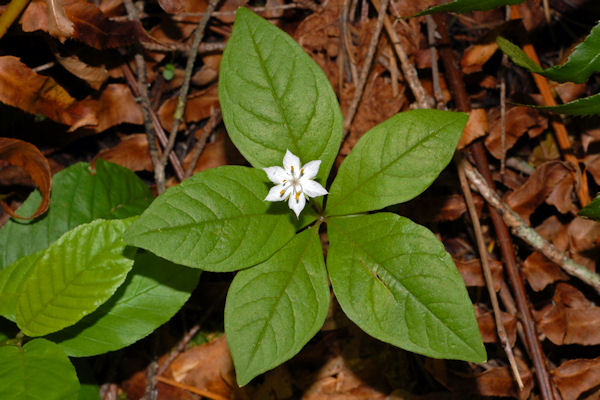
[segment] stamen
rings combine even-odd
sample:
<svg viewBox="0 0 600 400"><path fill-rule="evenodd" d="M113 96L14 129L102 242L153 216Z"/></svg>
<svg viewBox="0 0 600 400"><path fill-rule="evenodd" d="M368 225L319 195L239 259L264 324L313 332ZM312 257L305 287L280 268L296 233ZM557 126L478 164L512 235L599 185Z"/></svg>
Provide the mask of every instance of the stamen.
<svg viewBox="0 0 600 400"><path fill-rule="evenodd" d="M299 201L300 192L296 192L296 202L300 202Z"/></svg>
<svg viewBox="0 0 600 400"><path fill-rule="evenodd" d="M303 176L304 172L304 169L301 169L300 174L300 176Z"/></svg>
<svg viewBox="0 0 600 400"><path fill-rule="evenodd" d="M292 174L294 171L294 167L292 164L291 169Z"/></svg>
<svg viewBox="0 0 600 400"><path fill-rule="evenodd" d="M278 193L282 196L280 197L283 197L283 195L285 192L285 190L283 190L280 192Z"/></svg>

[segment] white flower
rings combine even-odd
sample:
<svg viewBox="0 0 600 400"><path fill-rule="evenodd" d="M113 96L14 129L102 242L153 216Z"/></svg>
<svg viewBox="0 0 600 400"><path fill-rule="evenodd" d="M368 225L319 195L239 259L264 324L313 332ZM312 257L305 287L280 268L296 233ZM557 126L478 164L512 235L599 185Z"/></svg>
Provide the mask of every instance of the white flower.
<svg viewBox="0 0 600 400"><path fill-rule="evenodd" d="M272 187L264 201L283 201L288 200L288 204L298 217L306 204L306 200L312 197L322 196L328 193L321 184L312 179L317 175L322 160L313 160L301 167L299 158L287 150L283 160L283 168L276 166L263 168L269 178L276 186Z"/></svg>

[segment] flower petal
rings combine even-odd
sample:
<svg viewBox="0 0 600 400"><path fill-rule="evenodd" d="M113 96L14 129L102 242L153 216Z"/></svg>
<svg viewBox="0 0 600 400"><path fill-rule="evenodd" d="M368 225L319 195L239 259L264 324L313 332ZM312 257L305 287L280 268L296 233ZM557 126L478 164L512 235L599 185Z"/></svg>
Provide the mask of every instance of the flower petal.
<svg viewBox="0 0 600 400"><path fill-rule="evenodd" d="M287 198L290 194L292 189L291 186L287 186L287 190L284 185L277 185L273 187L272 187L264 200L273 202L278 201L283 201L287 199Z"/></svg>
<svg viewBox="0 0 600 400"><path fill-rule="evenodd" d="M298 219L300 213L303 209L305 207L306 201L304 194L301 192L296 192L294 195L294 193L290 196L288 201L288 205L295 213Z"/></svg>
<svg viewBox="0 0 600 400"><path fill-rule="evenodd" d="M289 180L289 174L282 168L278 166L275 166L271 167L263 168L263 169L266 173L270 181L276 184L282 184L284 180Z"/></svg>
<svg viewBox="0 0 600 400"><path fill-rule="evenodd" d="M306 179L301 179L300 182L303 191L307 196L311 197L315 197L322 196L329 193L322 185L315 181Z"/></svg>
<svg viewBox="0 0 600 400"><path fill-rule="evenodd" d="M295 176L299 176L300 172L300 159L288 150L286 150L286 153L283 159L283 165L285 170L288 174L291 173Z"/></svg>
<svg viewBox="0 0 600 400"><path fill-rule="evenodd" d="M317 174L320 167L321 161L322 160L314 160L307 163L303 166L302 165L301 171L303 171L303 173L302 177L306 179L313 179Z"/></svg>

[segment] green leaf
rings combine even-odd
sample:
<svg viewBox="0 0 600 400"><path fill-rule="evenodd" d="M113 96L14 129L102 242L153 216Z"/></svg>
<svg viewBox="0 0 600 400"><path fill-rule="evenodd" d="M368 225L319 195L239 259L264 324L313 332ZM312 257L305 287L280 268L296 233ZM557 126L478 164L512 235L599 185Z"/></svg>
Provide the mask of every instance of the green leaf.
<svg viewBox="0 0 600 400"><path fill-rule="evenodd" d="M44 250L39 251L19 259L7 267L0 271L0 315L16 323L16 309L19 296L22 291L22 285L35 265L38 260L43 254Z"/></svg>
<svg viewBox="0 0 600 400"><path fill-rule="evenodd" d="M259 374L277 366L297 354L301 349L318 331L325 321L329 304L329 287L317 228L313 227L300 233L284 247L266 261L252 268L239 272L233 280L228 293L225 309L225 332L235 366L238 385L244 385Z"/></svg>
<svg viewBox="0 0 600 400"><path fill-rule="evenodd" d="M367 333L378 339L408 350L436 358L449 358L477 362L485 362L486 356L473 309L462 279L451 258L442 245L429 230L405 218L389 213L378 213L369 215L333 218L328 221L328 235L330 242L327 259L327 264L334 292L341 307L351 320Z"/></svg>
<svg viewBox="0 0 600 400"><path fill-rule="evenodd" d="M407 201L422 193L435 179L450 161L468 118L467 114L447 111L431 110L415 110L397 114L364 134L342 164L330 189L326 207L326 215L341 215L376 210L390 205Z"/></svg>
<svg viewBox="0 0 600 400"><path fill-rule="evenodd" d="M222 272L242 269L264 261L294 236L296 219L284 203L270 203L263 200L271 184L263 170L237 166L225 166L204 171L168 190L157 198L125 234L125 239L128 243L148 250L175 263L210 271Z"/></svg>
<svg viewBox="0 0 600 400"><path fill-rule="evenodd" d="M483 11L506 5L520 4L525 0L455 0L455 1L429 8L417 14L416 16L420 16L434 13L445 12L449 12L464 13L478 10Z"/></svg>
<svg viewBox="0 0 600 400"><path fill-rule="evenodd" d="M80 388L75 369L62 349L57 345L45 339L34 339L20 348L16 346L6 346L0 347L0 399L15 400L77 400Z"/></svg>
<svg viewBox="0 0 600 400"><path fill-rule="evenodd" d="M505 39L499 36L497 42L501 50L507 54L515 64L519 65L529 70L540 74L552 80L561 82L570 81L583 84L592 73L600 71L600 22L590 30L591 31L584 41L576 46L564 64L551 67L546 69L542 69L532 60L517 46Z"/></svg>
<svg viewBox="0 0 600 400"><path fill-rule="evenodd" d="M146 184L131 171L118 165L98 159L95 164L95 174L86 163L78 163L59 172L53 176L50 207L47 213L33 222L10 220L0 229L0 270L20 258L47 247L63 234L81 224L90 222L95 219L119 219L141 214L154 198ZM40 193L36 191L30 195L18 211L24 215L31 215L41 201Z"/></svg>
<svg viewBox="0 0 600 400"><path fill-rule="evenodd" d="M50 339L58 343L70 356L81 357L91 356L122 348L141 339L169 320L184 304L198 283L201 271L177 265L149 253L137 254L134 265L126 280L112 297L95 311L81 320L76 324L49 336Z"/></svg>
<svg viewBox="0 0 600 400"><path fill-rule="evenodd" d="M231 36L228 41L220 66L219 97L225 124L230 137L242 154L257 168L281 165L286 149L298 156L303 164L316 159L323 161L317 177L325 182L341 143L343 120L335 94L326 76L320 68L291 37L270 23L246 9L239 7Z"/></svg>
<svg viewBox="0 0 600 400"><path fill-rule="evenodd" d="M592 219L596 221L600 221L600 195L598 195L593 201L578 212L578 215Z"/></svg>
<svg viewBox="0 0 600 400"><path fill-rule="evenodd" d="M529 106L531 107L547 111L570 115L581 116L596 115L600 115L600 93L588 97L575 100L571 102L555 106Z"/></svg>
<svg viewBox="0 0 600 400"><path fill-rule="evenodd" d="M121 237L126 228L132 223L134 218L123 220L98 220L78 227L68 232L47 248L36 262L22 284L16 312L17 324L27 336L40 336L57 331L73 324L92 312L112 296L125 279L133 264L133 259L128 256L131 251L127 251Z"/></svg>

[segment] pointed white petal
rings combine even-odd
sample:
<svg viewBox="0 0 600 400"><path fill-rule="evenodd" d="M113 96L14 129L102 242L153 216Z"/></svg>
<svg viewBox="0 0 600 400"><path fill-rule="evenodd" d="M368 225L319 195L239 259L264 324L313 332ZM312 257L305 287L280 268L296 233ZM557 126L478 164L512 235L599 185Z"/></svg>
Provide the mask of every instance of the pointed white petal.
<svg viewBox="0 0 600 400"><path fill-rule="evenodd" d="M278 166L274 166L272 167L263 168L263 169L266 173L269 179L272 182L276 184L282 184L284 180L289 180L289 176L284 169Z"/></svg>
<svg viewBox="0 0 600 400"><path fill-rule="evenodd" d="M315 197L322 196L329 193L322 185L315 181L311 180L305 180L301 179L300 183L302 186L303 192L310 197Z"/></svg>
<svg viewBox="0 0 600 400"><path fill-rule="evenodd" d="M303 209L306 203L306 200L304 195L300 192L295 192L297 193L292 193L289 198L288 203L289 207L294 211L298 219L300 213Z"/></svg>
<svg viewBox="0 0 600 400"><path fill-rule="evenodd" d="M301 177L307 179L313 179L317 174L320 167L321 161L322 160L313 160L304 165L301 169L302 173L303 172Z"/></svg>
<svg viewBox="0 0 600 400"><path fill-rule="evenodd" d="M289 185L287 188L283 185L277 185L273 187L272 187L264 200L273 202L278 201L284 201L291 192L292 189Z"/></svg>
<svg viewBox="0 0 600 400"><path fill-rule="evenodd" d="M294 175L295 176L299 176L300 172L300 159L288 150L286 150L286 153L283 160L283 165L285 170L288 174L290 173Z"/></svg>

